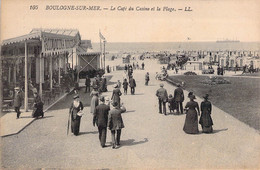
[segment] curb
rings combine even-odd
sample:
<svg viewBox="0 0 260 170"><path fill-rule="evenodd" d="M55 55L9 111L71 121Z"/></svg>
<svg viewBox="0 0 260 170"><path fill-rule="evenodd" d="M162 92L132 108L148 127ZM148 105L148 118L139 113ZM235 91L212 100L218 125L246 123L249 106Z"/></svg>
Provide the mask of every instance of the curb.
<svg viewBox="0 0 260 170"><path fill-rule="evenodd" d="M63 95L57 100L45 109L44 108L43 112L47 112L47 110L48 110L62 99L72 92L74 88L73 88L69 90L71 91L69 92L68 92ZM18 134L22 131L37 119L38 118L33 118L30 122L25 125L22 129L15 133L10 134L2 136L0 137L6 137Z"/></svg>

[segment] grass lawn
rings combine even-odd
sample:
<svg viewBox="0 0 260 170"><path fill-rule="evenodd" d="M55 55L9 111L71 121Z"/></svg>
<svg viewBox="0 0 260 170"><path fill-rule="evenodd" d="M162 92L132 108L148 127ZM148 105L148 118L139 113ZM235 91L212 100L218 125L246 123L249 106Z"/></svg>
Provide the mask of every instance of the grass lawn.
<svg viewBox="0 0 260 170"><path fill-rule="evenodd" d="M239 77L224 77L224 79L229 80L232 84L223 84L211 85L200 83L204 80L209 79L208 76L190 76L180 75L178 76L174 76L168 77L173 81L177 83L185 82L185 90L189 91L193 91L196 96L202 97L206 92L210 95L209 99L213 104L236 118L241 121L258 130L260 130L260 79L247 78ZM214 115L214 109L213 112Z"/></svg>
<svg viewBox="0 0 260 170"><path fill-rule="evenodd" d="M256 72L258 73L247 73L236 75L239 76L253 76L260 77L260 72Z"/></svg>

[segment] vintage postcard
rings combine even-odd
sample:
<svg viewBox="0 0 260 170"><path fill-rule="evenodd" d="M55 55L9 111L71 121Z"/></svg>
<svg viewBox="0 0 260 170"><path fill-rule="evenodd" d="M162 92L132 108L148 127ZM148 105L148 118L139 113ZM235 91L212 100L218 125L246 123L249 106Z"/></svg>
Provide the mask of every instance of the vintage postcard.
<svg viewBox="0 0 260 170"><path fill-rule="evenodd" d="M0 30L1 60L0 102L1 116L0 132L1 136L1 169L28 169L43 168L66 169L260 169L260 105L260 0L146 0L142 1L134 0L129 1L111 0L55 0L51 1L29 0L1 0L1 26Z"/></svg>

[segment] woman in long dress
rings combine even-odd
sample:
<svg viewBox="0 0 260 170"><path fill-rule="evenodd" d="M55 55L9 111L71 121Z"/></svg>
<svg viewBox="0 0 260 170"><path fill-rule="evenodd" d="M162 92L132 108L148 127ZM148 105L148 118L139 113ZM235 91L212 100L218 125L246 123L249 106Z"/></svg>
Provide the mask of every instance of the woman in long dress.
<svg viewBox="0 0 260 170"><path fill-rule="evenodd" d="M81 101L79 100L79 96L77 95L75 96L74 97L74 101L73 101L71 106L69 112L71 115L71 132L75 135L77 136L79 133L80 127L80 123L82 115L78 112L81 112L83 109L83 105Z"/></svg>
<svg viewBox="0 0 260 170"><path fill-rule="evenodd" d="M32 115L32 117L37 118L40 116L42 117L44 116L43 107L43 103L40 97L37 92L34 92L34 107Z"/></svg>
<svg viewBox="0 0 260 170"><path fill-rule="evenodd" d="M200 115L199 104L193 100L197 98L193 95L191 95L189 96L190 100L186 105L185 108L187 109L185 123L183 129L187 134L195 134L199 133L198 126L198 116Z"/></svg>
<svg viewBox="0 0 260 170"><path fill-rule="evenodd" d="M118 104L119 109L120 107L120 97L122 94L119 88L118 89L118 85L117 83L114 87L114 88L111 99L112 100L112 104L113 103L117 102Z"/></svg>
<svg viewBox="0 0 260 170"><path fill-rule="evenodd" d="M201 124L202 130L205 133L212 133L213 131L213 127L212 129L213 122L211 116L212 106L210 101L208 101L208 99L209 95L207 93L204 97L203 95L204 101L201 102L201 118L200 116L199 124Z"/></svg>

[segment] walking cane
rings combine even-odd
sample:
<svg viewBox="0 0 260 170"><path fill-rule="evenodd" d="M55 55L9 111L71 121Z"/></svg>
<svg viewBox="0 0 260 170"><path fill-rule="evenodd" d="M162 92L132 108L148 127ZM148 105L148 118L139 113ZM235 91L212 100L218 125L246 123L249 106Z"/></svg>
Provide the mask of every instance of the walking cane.
<svg viewBox="0 0 260 170"><path fill-rule="evenodd" d="M67 136L69 132L70 119L71 111L69 114L67 127Z"/></svg>

